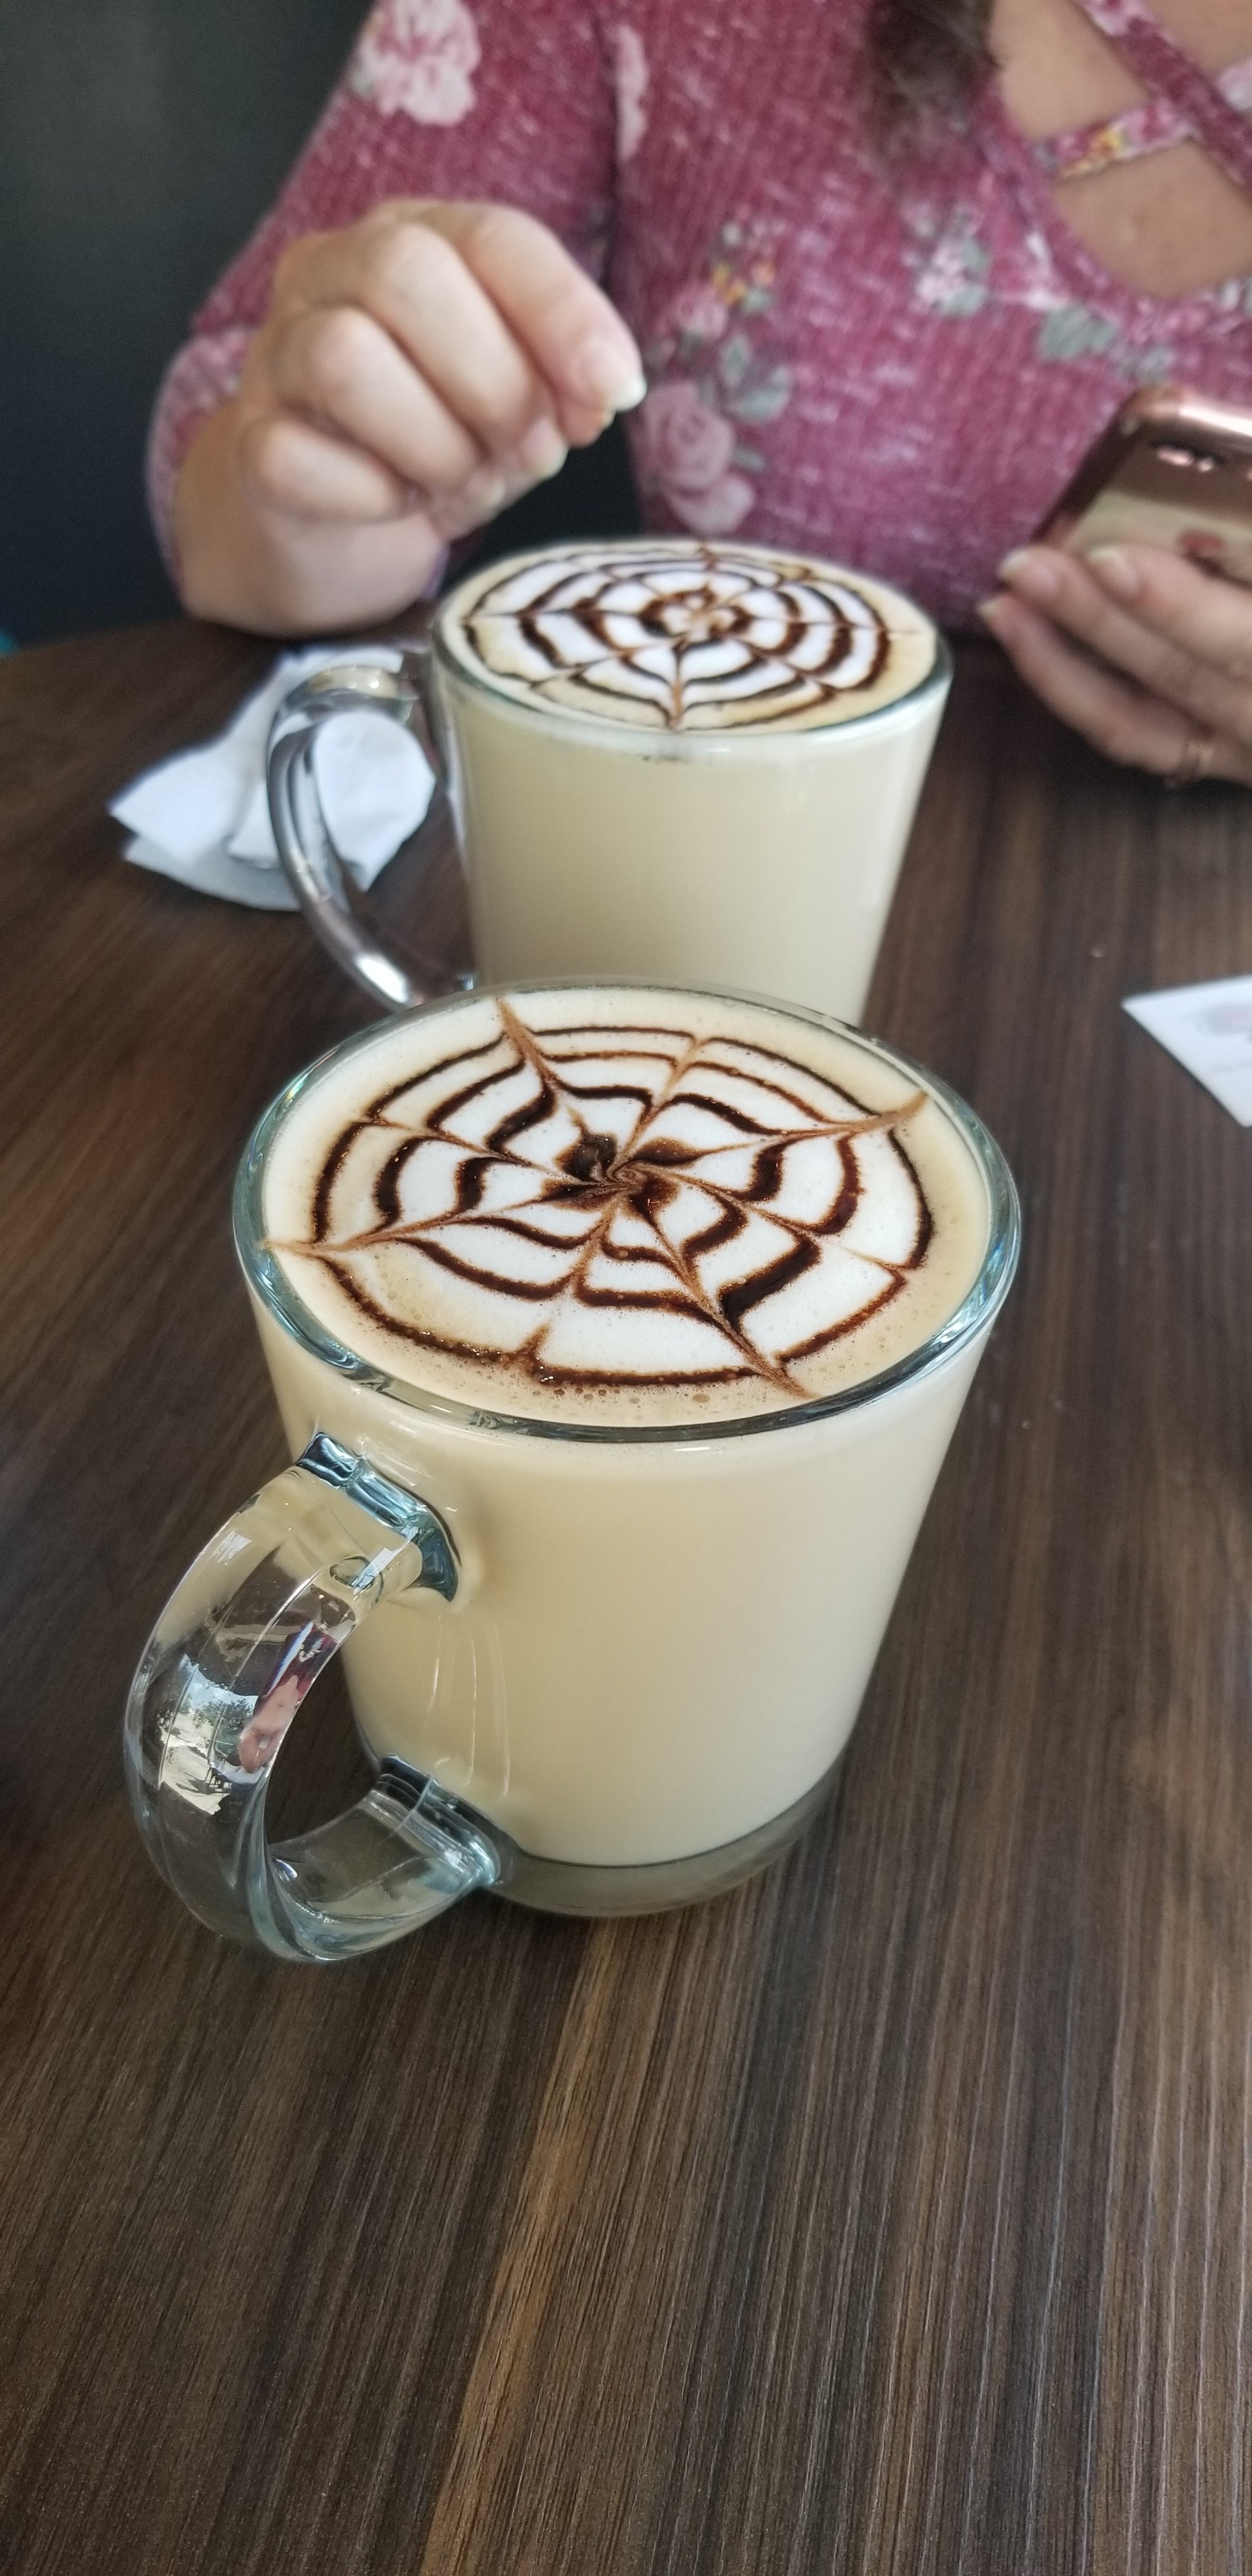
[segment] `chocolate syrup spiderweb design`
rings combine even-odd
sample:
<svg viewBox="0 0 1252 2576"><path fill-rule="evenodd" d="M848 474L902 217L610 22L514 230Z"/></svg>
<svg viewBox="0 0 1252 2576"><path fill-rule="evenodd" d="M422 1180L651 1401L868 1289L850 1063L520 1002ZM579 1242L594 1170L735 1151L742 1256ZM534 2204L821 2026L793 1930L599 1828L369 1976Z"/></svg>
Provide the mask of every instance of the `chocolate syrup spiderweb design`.
<svg viewBox="0 0 1252 2576"><path fill-rule="evenodd" d="M319 1170L308 1238L272 1248L325 1266L361 1316L411 1345L521 1373L536 1385L573 1392L755 1381L781 1398L803 1398L810 1366L896 1296L925 1257L933 1226L917 1173L898 1133L923 1104L924 1093L877 1113L806 1067L738 1036L701 1035L679 1027L570 1025L534 1033L509 1003L498 1001L494 1034L379 1096L343 1129Z"/></svg>
<svg viewBox="0 0 1252 2576"><path fill-rule="evenodd" d="M597 553L527 564L482 592L464 617L464 632L484 671L548 702L673 731L723 729L795 721L873 686L886 669L894 641L877 607L853 584L800 563L752 561L722 549L694 546L688 551Z"/></svg>

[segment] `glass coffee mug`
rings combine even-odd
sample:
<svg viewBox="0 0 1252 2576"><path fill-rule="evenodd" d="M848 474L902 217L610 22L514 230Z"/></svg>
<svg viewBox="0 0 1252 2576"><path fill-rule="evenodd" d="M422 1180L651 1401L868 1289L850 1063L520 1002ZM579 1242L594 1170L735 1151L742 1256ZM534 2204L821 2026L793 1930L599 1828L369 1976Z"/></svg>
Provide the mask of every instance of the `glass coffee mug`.
<svg viewBox="0 0 1252 2576"><path fill-rule="evenodd" d="M283 704L271 735L268 794L279 855L310 924L334 957L375 1000L392 1009L428 999L433 973L419 936L403 947L340 863L318 796L314 744L330 716L368 708L419 736L443 783L413 849L417 865L451 816L467 875L475 964L489 983L545 975L634 976L756 990L855 1021L861 1012L950 681L950 655L932 623L902 595L858 575L745 545L645 540L547 549L476 572L452 591L394 673L344 664L302 683Z"/></svg>
<svg viewBox="0 0 1252 2576"><path fill-rule="evenodd" d="M159 1618L133 1681L126 1721L127 1777L135 1814L157 1868L204 1924L290 1960L331 1961L393 1941L476 1888L549 1910L606 1916L686 1903L728 1887L784 1850L819 1806L854 1721L929 1494L1018 1255L1017 1196L1000 1152L970 1110L893 1051L808 1015L705 994L551 986L458 997L353 1037L292 1083L261 1120L239 1169L236 1244L294 1460L204 1548ZM863 1260L856 1210L880 1193L888 1232L929 1168L953 1176L964 1232L956 1296L881 1345L886 1365L819 1396L767 1403L752 1371L726 1371L725 1349L780 1379L761 1318L823 1269L811 1248L778 1265L778 1228L801 1246L839 1234L838 1296ZM315 1831L271 1847L264 1820L268 1777L309 1686L339 1650L375 1783L356 1807ZM531 1303L532 1404L484 1403L482 1347L496 1293ZM414 1275L433 1299L405 1376L380 1363L377 1316ZM609 1332L616 1376L598 1416L561 1335ZM677 1315L689 1377L636 1397L623 1353L665 1349ZM619 1292L593 1268L620 1217L633 1233ZM820 1224L795 1212L829 1165L839 1204ZM470 1334L447 1355L434 1324L463 1298ZM293 1236L291 1209L307 1185L317 1224ZM723 1250L713 1246L703 1201L713 1191ZM337 1194L361 1188L369 1226Z"/></svg>

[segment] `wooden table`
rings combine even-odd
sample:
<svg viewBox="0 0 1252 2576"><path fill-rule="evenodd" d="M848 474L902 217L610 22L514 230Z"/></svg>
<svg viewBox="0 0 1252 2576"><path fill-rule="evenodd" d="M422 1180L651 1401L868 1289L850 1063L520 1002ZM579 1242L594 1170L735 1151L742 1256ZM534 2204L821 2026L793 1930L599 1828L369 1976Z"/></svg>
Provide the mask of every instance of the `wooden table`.
<svg viewBox="0 0 1252 2576"><path fill-rule="evenodd" d="M131 1661L187 1553L280 1458L280 1438L228 1241L228 1179L254 1115L289 1073L367 1014L295 921L215 906L120 864L103 800L142 764L210 731L264 664L260 647L173 627L19 656L0 682L3 897L5 1710L0 1728L0 2568L18 2576L708 2576L1240 2576L1252 2555L1252 1715L1252 1141L1120 1012L1125 993L1252 968L1252 808L1233 790L1174 795L1098 763L1029 702L987 649L964 656L868 1017L951 1079L989 1120L1021 1180L1026 1257L945 1470L831 1810L773 1873L701 1911L586 1926L476 1900L375 1961L330 1972L287 1970L220 1946L183 1914L150 1870L123 1804L117 1728ZM289 1816L328 1812L357 1778L343 1705L325 1683L293 1748Z"/></svg>

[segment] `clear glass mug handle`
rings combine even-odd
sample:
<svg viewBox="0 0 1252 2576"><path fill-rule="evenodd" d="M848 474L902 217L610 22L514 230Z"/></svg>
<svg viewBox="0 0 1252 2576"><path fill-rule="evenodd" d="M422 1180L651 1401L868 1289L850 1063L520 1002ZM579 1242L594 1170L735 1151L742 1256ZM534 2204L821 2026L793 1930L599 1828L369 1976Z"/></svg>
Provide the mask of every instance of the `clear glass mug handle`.
<svg viewBox="0 0 1252 2576"><path fill-rule="evenodd" d="M436 788L415 839L419 853L430 856L437 841L455 840L447 797L440 714L429 647L420 637L402 646L399 670L344 663L315 674L297 686L279 708L269 737L267 783L272 823L281 863L309 924L334 959L373 1000L387 1010L407 1009L429 999L433 991L453 979L390 930L384 936L367 895L357 886L335 846L321 804L314 759L316 736L332 715L367 710L386 717L414 735L435 770Z"/></svg>
<svg viewBox="0 0 1252 2576"><path fill-rule="evenodd" d="M278 1846L266 1841L265 1802L270 1774L293 1718L317 1674L373 1608L409 1588L429 1589L452 1601L461 1579L454 1543L438 1515L325 1434L317 1434L295 1465L275 1478L220 1530L184 1576L153 1631L132 1682L125 1722L126 1783L137 1822L157 1868L195 1916L217 1932L288 1959L324 1963L365 1952L403 1936L471 1891L504 1883L515 1852L508 1837L419 1771L387 1759L364 1800L326 1825Z"/></svg>

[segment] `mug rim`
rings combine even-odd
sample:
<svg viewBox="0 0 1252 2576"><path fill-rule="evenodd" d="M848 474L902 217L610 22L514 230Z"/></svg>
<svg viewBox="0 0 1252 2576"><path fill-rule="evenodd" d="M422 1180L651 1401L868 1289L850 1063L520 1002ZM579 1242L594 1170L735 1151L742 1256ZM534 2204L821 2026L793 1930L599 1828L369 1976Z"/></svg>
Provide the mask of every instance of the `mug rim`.
<svg viewBox="0 0 1252 2576"><path fill-rule="evenodd" d="M766 995L632 977L542 977L460 990L352 1034L326 1050L283 1087L255 1124L237 1168L233 1197L233 1242L246 1281L275 1322L310 1356L356 1383L447 1426L583 1444L693 1447L710 1441L803 1428L854 1411L939 1370L990 1329L1011 1285L1020 1252L1021 1214L1016 1184L1003 1153L975 1112L949 1086L901 1051L834 1017ZM578 1422L505 1411L432 1391L395 1374L337 1341L308 1308L266 1243L262 1199L269 1151L288 1112L329 1067L366 1050L385 1029L497 997L596 989L687 996L764 1007L853 1042L912 1079L930 1095L958 1128L979 1170L988 1198L988 1240L975 1278L956 1310L921 1343L885 1368L822 1396L738 1417L644 1425Z"/></svg>
<svg viewBox="0 0 1252 2576"><path fill-rule="evenodd" d="M744 757L768 744L795 746L808 740L823 745L885 727L903 711L919 712L925 700L950 688L955 659L944 631L910 596L874 575L818 557L789 556L786 549L747 544L736 550L726 541L694 539L696 545L716 544L750 558L804 562L817 574L828 573L855 586L858 582L900 598L927 624L934 640L934 658L928 670L907 689L883 706L807 726L694 729L680 732L632 724L629 720L544 703L533 706L457 657L445 639L444 622L462 590L492 573L496 577L550 555L553 560L579 550L578 541L520 549L468 572L440 598L429 623L429 642L442 674L474 694L527 720L542 721L576 733L580 739L606 738L620 748L624 737L648 757ZM632 538L582 541L587 551L613 544L621 549L691 551L679 538Z"/></svg>

